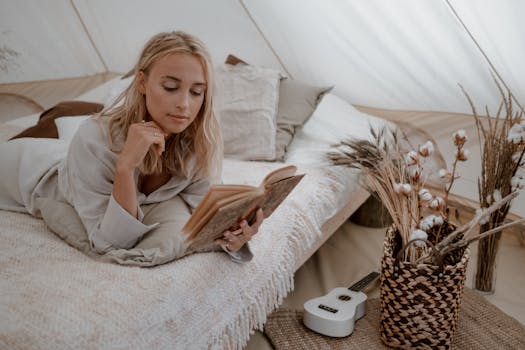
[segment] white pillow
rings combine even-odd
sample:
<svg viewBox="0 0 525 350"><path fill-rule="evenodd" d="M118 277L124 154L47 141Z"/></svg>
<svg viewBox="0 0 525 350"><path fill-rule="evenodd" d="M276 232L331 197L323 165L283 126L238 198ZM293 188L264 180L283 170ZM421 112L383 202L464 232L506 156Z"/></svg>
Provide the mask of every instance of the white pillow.
<svg viewBox="0 0 525 350"><path fill-rule="evenodd" d="M349 138L358 139L371 139L370 128L371 124L376 129L388 122L380 118L363 113L359 111L349 103L335 95L331 93L327 93L323 98L310 118L295 134L294 138L287 150L286 163L302 164L330 164L326 155L328 151L333 151L331 146L345 139Z"/></svg>
<svg viewBox="0 0 525 350"><path fill-rule="evenodd" d="M107 107L111 105L117 98L132 82L134 78L133 74L132 76L123 79L119 79L114 82L110 88L107 96L104 102L104 106Z"/></svg>
<svg viewBox="0 0 525 350"><path fill-rule="evenodd" d="M249 65L231 65L223 64L215 69L216 75L216 85L215 108L219 118L224 141L224 156L242 160L274 160L276 156L275 146L276 138L276 119L279 96L279 86L281 75L277 70Z"/></svg>
<svg viewBox="0 0 525 350"><path fill-rule="evenodd" d="M71 140L78 129L82 122L90 117L90 115L83 116L67 116L56 118L54 121L57 128L59 139L69 142Z"/></svg>

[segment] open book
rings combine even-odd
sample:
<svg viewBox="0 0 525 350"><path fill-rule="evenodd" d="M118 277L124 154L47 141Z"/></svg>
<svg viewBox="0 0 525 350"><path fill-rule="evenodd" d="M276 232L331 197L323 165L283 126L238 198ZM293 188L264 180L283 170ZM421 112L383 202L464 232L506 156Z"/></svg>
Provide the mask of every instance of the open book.
<svg viewBox="0 0 525 350"><path fill-rule="evenodd" d="M274 211L300 181L304 175L295 175L297 169L293 164L273 171L266 175L262 182L258 187L246 185L233 185L224 184L212 186L201 202L197 207L188 221L182 229L188 236L187 240L193 245L198 246L210 243L221 237L225 230L235 230L239 228L239 222L245 219L251 224L255 221L255 213L258 208L262 208L265 219Z"/></svg>

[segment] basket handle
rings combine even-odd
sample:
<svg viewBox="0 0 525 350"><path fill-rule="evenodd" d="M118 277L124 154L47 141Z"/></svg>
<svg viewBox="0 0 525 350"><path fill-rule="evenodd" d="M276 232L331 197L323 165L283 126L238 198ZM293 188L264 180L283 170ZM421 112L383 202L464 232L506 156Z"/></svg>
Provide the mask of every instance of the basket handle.
<svg viewBox="0 0 525 350"><path fill-rule="evenodd" d="M435 245L427 239L417 238L410 240L407 244L403 246L397 254L394 262L394 266L397 266L401 259L402 254L404 254L405 250L412 244L418 241L422 241L430 245L431 249L433 252L432 256L435 260L437 264L436 264L439 268L441 271L443 268L443 258L436 249Z"/></svg>

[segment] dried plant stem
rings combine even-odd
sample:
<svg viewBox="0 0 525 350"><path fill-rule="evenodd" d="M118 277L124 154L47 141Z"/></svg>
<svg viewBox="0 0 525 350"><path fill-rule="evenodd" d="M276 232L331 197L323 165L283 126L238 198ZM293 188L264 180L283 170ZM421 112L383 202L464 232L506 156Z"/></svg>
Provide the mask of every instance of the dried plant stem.
<svg viewBox="0 0 525 350"><path fill-rule="evenodd" d="M499 237L493 236L480 240L477 250L483 252L483 259L478 259L477 262L475 278L475 285L477 289L481 291L490 292L494 290L495 286L496 262L497 255L499 248L499 244L500 240Z"/></svg>
<svg viewBox="0 0 525 350"><path fill-rule="evenodd" d="M491 117L486 107L486 116L488 127L481 120L468 93L460 86L470 105L474 116L480 141L480 150L482 157L481 175L478 181L479 202L482 208L487 208L491 202L495 200L496 193L500 196L505 196L517 190L511 186L513 179L521 165L525 148L522 143L514 143L509 137L509 133L512 127L523 120L523 109L515 99L510 90L504 83L507 93L503 89L498 80L493 74L493 79L502 99L495 117ZM504 221L510 209L511 204L509 200L497 210L492 212L486 223L480 226L479 232L481 237L478 247L478 255L477 270L475 280L475 289L488 292L493 290L495 262L501 234L501 225ZM520 112L513 113L513 100L520 108ZM488 238L485 233L493 232L494 228L498 228L498 233L494 235L490 234ZM519 151L519 158L517 162L512 157Z"/></svg>
<svg viewBox="0 0 525 350"><path fill-rule="evenodd" d="M436 246L436 250L441 251L461 236L461 240L466 242L468 240L472 237L472 231L485 216L490 215L501 207L509 202L519 194L518 192L513 192L509 194L509 195L494 203L488 208L483 212L478 213L471 221L465 224L458 228L453 232L446 237L440 242ZM516 221L507 225L511 226L515 225L520 221Z"/></svg>
<svg viewBox="0 0 525 350"><path fill-rule="evenodd" d="M441 255L445 255L451 251L460 248L469 244L476 240L480 240L480 244L485 241L499 241L499 238L495 234L500 232L505 229L523 223L525 223L525 219L521 219L504 225L502 225L494 228L490 230L484 232L479 235L473 236L465 240L461 240L455 243L452 243L442 250Z"/></svg>

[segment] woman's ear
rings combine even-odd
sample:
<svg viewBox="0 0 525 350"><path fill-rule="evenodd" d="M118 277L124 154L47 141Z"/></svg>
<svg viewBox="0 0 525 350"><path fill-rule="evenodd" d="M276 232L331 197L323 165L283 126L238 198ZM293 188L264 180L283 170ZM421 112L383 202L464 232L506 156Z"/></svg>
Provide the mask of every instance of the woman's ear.
<svg viewBox="0 0 525 350"><path fill-rule="evenodd" d="M144 95L146 91L146 76L143 71L139 71L138 74L136 81L138 92Z"/></svg>

